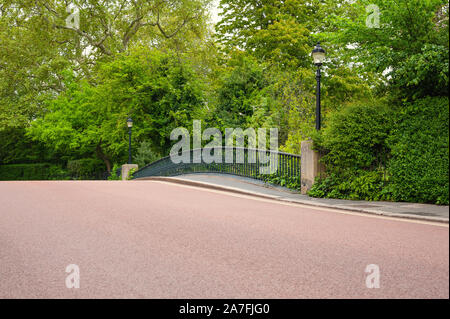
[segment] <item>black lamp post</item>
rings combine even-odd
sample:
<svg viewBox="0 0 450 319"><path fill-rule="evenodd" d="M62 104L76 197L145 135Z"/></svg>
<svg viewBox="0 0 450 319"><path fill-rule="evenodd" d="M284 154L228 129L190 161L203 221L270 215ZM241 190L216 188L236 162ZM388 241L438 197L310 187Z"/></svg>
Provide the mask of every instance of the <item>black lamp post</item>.
<svg viewBox="0 0 450 319"><path fill-rule="evenodd" d="M320 69L325 59L325 50L320 46L320 42L318 42L312 52L312 56L314 61L314 63L317 67L316 80L317 80L316 101L316 130L320 130L321 126L321 102L320 98L321 90L320 82L321 76L321 69Z"/></svg>
<svg viewBox="0 0 450 319"><path fill-rule="evenodd" d="M132 131L133 121L131 117L128 117L127 122L129 138L129 142L128 159L128 164L132 164L131 146L131 137Z"/></svg>

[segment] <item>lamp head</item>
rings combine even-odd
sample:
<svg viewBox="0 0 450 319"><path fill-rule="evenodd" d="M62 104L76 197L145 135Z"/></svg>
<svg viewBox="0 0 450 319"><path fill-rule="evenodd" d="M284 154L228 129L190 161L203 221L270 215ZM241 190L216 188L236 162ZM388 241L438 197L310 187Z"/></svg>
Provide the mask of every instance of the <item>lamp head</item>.
<svg viewBox="0 0 450 319"><path fill-rule="evenodd" d="M133 121L131 117L128 117L127 121L127 125L130 129L133 125Z"/></svg>
<svg viewBox="0 0 450 319"><path fill-rule="evenodd" d="M317 66L321 66L323 63L325 59L325 51L321 46L319 41L316 46L314 48L312 52L312 55L314 63Z"/></svg>

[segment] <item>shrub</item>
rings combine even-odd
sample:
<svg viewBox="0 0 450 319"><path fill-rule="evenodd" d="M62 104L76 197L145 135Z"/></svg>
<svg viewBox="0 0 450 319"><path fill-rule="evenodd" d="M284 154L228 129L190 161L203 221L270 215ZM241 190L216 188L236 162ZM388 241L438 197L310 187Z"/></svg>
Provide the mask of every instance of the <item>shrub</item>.
<svg viewBox="0 0 450 319"><path fill-rule="evenodd" d="M100 160L92 158L83 158L85 159L72 160L67 162L67 169L70 175L74 179L80 180L82 179L86 180L93 179L99 179L102 175L106 169L104 163Z"/></svg>
<svg viewBox="0 0 450 319"><path fill-rule="evenodd" d="M69 176L66 170L64 170L61 166L49 163L37 163L35 164L18 164L0 165L0 180L44 180L69 179Z"/></svg>
<svg viewBox="0 0 450 319"><path fill-rule="evenodd" d="M361 105L351 105L339 112L331 113L321 134L313 137L315 145L325 154L322 160L326 166L336 170L372 170L376 168L385 166L389 151L386 142L388 136L392 126L392 112L386 107L382 105Z"/></svg>
<svg viewBox="0 0 450 319"><path fill-rule="evenodd" d="M298 192L301 188L301 179L300 175L298 176L278 176L277 174L274 174L270 175L259 175L259 179L260 177L264 182L275 185L279 185L293 190L298 190Z"/></svg>
<svg viewBox="0 0 450 319"><path fill-rule="evenodd" d="M133 157L134 163L138 164L139 167L143 167L161 158L161 155L156 152L154 152L150 142L149 141L145 141L141 143L139 147L136 151L136 155Z"/></svg>
<svg viewBox="0 0 450 319"><path fill-rule="evenodd" d="M117 164L114 164L113 168L109 177L108 176L108 180L120 180L121 178L121 166Z"/></svg>
<svg viewBox="0 0 450 319"><path fill-rule="evenodd" d="M394 199L400 201L409 201L449 204L449 99L445 98L426 98L410 104L400 113L394 129L388 140L392 155L389 165L391 180L390 190Z"/></svg>
<svg viewBox="0 0 450 319"><path fill-rule="evenodd" d="M129 170L128 175L126 178L128 180L132 180L133 178L133 174L138 170L135 168L133 168Z"/></svg>
<svg viewBox="0 0 450 319"><path fill-rule="evenodd" d="M340 174L332 173L322 179L318 179L311 189L308 194L313 197L336 198L342 199L361 200L367 200L371 201L376 200L389 200L390 198L385 189L387 182L384 171L380 170L370 171L361 171L363 170L351 173L349 170L346 174Z"/></svg>
<svg viewBox="0 0 450 319"><path fill-rule="evenodd" d="M348 199L405 201L444 204L449 204L449 102L447 97L429 97L406 105L401 110L394 112L382 107L362 106L353 106L331 115L324 130L314 136L314 140L320 151L325 153L323 160L327 169L327 176L317 181L309 192L309 196Z"/></svg>

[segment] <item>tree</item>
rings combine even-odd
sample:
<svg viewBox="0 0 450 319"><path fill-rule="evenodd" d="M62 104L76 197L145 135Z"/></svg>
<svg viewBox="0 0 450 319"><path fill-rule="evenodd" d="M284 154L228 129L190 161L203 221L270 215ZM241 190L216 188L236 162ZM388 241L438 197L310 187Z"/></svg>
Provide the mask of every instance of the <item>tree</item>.
<svg viewBox="0 0 450 319"><path fill-rule="evenodd" d="M316 3L310 6L303 0L291 0L286 2L253 0L249 1L237 0L220 0L220 7L223 12L223 17L216 27L220 42L229 50L237 48L251 52L256 57L263 60L275 61L287 67L297 67L305 64L306 58L310 52L309 42L310 30L304 22Z"/></svg>
<svg viewBox="0 0 450 319"><path fill-rule="evenodd" d="M335 42L343 48L342 53L345 59L351 62L362 71L376 72L384 81L393 96L400 100L405 99L420 98L426 95L448 95L448 2L444 0L361 0L353 3L347 7L347 13L339 17L334 17L334 24L339 31L332 36ZM376 5L380 11L380 23L378 27L372 27L365 24L368 17L366 9L370 5Z"/></svg>
<svg viewBox="0 0 450 319"><path fill-rule="evenodd" d="M348 11L348 1L310 1L298 0L276 1L260 1L222 0L220 4L223 11L223 18L216 28L219 40L225 52L233 56L237 50L241 50L248 60L255 59L254 63L259 63L264 81L256 80L250 83L261 82L263 86L246 95L247 103L230 93L219 105L234 104L232 115L243 114L252 117L256 110L260 118L264 117L279 129L281 143L289 142L283 149L298 153L301 140L308 138L314 114L313 110L315 91L314 67L310 54L314 45L320 40L326 41L327 61L323 69L322 88L323 109L325 116L328 111L336 109L356 99L371 99L371 88L366 81L375 79L370 73L361 73L339 55L343 49L331 40L334 33L338 32L334 18ZM247 84L253 73L248 70L235 70L243 82ZM267 104L266 110L257 107L260 102ZM252 110L246 110L245 103L252 106ZM253 119L249 122L263 124ZM218 90L223 93L223 87Z"/></svg>
<svg viewBox="0 0 450 319"><path fill-rule="evenodd" d="M219 82L217 90L217 105L215 110L221 127L244 127L248 126L249 118L253 115L259 95L262 94L262 90L268 83L263 74L263 69L254 58L243 53L237 51L232 54L225 67L220 69Z"/></svg>
<svg viewBox="0 0 450 319"><path fill-rule="evenodd" d="M0 85L0 130L10 127L26 127L32 119L39 116L45 100L65 90L62 71L68 68L74 70L77 77L87 79L92 82L97 62L111 61L117 53L125 52L131 47L138 44L150 47L176 47L182 52L191 39L204 37L207 16L207 10L210 0L183 0L165 1L161 0L145 1L141 0L133 1L118 0L110 1L84 0L65 1L47 0L20 0L16 1L3 1L0 5L0 74L2 81ZM77 19L71 19L75 14L79 15L79 24L75 23Z"/></svg>
<svg viewBox="0 0 450 319"><path fill-rule="evenodd" d="M134 50L129 54L118 55L114 61L102 65L97 79L98 85L94 86L85 80L78 81L68 75L66 79L67 90L56 98L47 101L46 114L32 123L29 133L34 139L42 142L59 154L70 155L76 158L91 157L96 156L105 162L106 167L110 172L113 163L123 163L126 159L128 146L126 120L129 115L134 119L133 134L133 145L138 145L145 140L150 141L154 151L161 154L168 153L171 144L170 137L171 130L179 126L188 127L192 119L203 106L201 84L187 63L171 53L163 54L156 50L150 51L144 48Z"/></svg>

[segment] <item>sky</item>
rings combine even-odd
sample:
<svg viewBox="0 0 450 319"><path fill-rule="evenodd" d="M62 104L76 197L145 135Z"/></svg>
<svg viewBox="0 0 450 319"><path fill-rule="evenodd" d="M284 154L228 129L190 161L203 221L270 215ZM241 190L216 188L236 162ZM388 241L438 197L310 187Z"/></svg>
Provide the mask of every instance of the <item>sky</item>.
<svg viewBox="0 0 450 319"><path fill-rule="evenodd" d="M211 11L211 15L212 21L214 24L218 22L220 20L219 13L220 11L218 7L219 5L219 1L221 0L213 0L212 2Z"/></svg>

